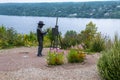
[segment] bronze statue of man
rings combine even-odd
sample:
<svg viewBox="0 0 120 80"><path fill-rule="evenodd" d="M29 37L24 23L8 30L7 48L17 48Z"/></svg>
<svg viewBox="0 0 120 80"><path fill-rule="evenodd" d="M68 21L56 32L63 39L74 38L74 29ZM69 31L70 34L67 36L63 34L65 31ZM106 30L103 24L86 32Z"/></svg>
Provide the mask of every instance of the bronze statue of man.
<svg viewBox="0 0 120 80"><path fill-rule="evenodd" d="M46 31L47 32L42 31L42 29L45 24L44 25L43 21L39 21L37 29L37 34L38 46L38 51L37 56L42 56L43 43L43 41L44 35L48 32Z"/></svg>

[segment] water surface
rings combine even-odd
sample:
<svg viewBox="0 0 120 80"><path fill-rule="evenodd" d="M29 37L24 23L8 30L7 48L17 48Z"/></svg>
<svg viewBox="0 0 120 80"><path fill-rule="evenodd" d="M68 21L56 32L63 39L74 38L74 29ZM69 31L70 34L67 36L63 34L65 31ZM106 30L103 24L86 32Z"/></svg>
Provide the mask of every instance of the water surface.
<svg viewBox="0 0 120 80"><path fill-rule="evenodd" d="M109 35L109 36L113 37L113 35L117 32L120 36L120 19L100 19L84 18L59 18L58 22L59 30L62 34L63 36L67 30L75 30L76 32L80 32L80 31L85 29L87 23L88 24L91 20L95 25L96 23L96 27L98 27L98 31L105 35ZM56 18L52 17L40 17L24 16L10 16L0 15L0 25L3 25L7 27L11 27L16 28L14 29L18 31L17 32L25 34L23 33L30 33L28 32L33 31L35 32L37 27L37 23L41 20L44 21L45 24L44 29L50 27L54 27L56 23Z"/></svg>

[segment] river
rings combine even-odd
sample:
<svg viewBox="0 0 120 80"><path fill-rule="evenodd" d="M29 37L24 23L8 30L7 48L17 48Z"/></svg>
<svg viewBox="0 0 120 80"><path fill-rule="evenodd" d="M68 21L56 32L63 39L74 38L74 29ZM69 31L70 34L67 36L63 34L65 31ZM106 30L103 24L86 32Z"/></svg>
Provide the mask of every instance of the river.
<svg viewBox="0 0 120 80"><path fill-rule="evenodd" d="M62 33L63 36L65 34L67 30L74 30L79 33L80 31L85 29L86 25L87 24L91 21L95 24L96 24L97 29L98 27L98 32L100 32L105 35L107 35L111 37L113 37L115 33L118 33L120 37L120 19L101 19L85 18L68 18L60 17L58 20L59 31ZM49 27L54 27L56 23L56 18L54 17L41 17L25 16L14 16L0 15L0 25L3 25L7 27L12 27L19 33L23 33L21 34L28 33L31 31L34 31L35 32L37 27L37 23L41 20L42 22L43 20L45 24L44 29L48 28Z"/></svg>

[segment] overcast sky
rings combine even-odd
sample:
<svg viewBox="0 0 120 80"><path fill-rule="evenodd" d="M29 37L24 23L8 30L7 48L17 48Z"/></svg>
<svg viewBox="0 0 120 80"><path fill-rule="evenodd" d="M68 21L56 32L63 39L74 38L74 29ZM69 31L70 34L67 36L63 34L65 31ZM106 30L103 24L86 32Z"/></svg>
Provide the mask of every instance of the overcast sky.
<svg viewBox="0 0 120 80"><path fill-rule="evenodd" d="M11 2L9 3L18 2L80 2L93 1L116 1L114 0L0 0L0 3L7 3ZM120 0L119 0L119 1L120 1Z"/></svg>

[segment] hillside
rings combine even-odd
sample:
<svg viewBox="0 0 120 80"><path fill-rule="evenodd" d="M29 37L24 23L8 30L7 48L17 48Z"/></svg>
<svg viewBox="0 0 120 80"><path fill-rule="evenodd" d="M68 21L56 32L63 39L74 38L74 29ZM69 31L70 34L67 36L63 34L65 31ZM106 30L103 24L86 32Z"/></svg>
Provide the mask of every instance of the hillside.
<svg viewBox="0 0 120 80"><path fill-rule="evenodd" d="M1 3L0 6L0 15L9 15L26 16L37 16L54 17L58 16L61 17L68 17L85 18L119 18L120 20L120 1L108 1L106 2L76 2L72 3L74 2L57 3Z"/></svg>

